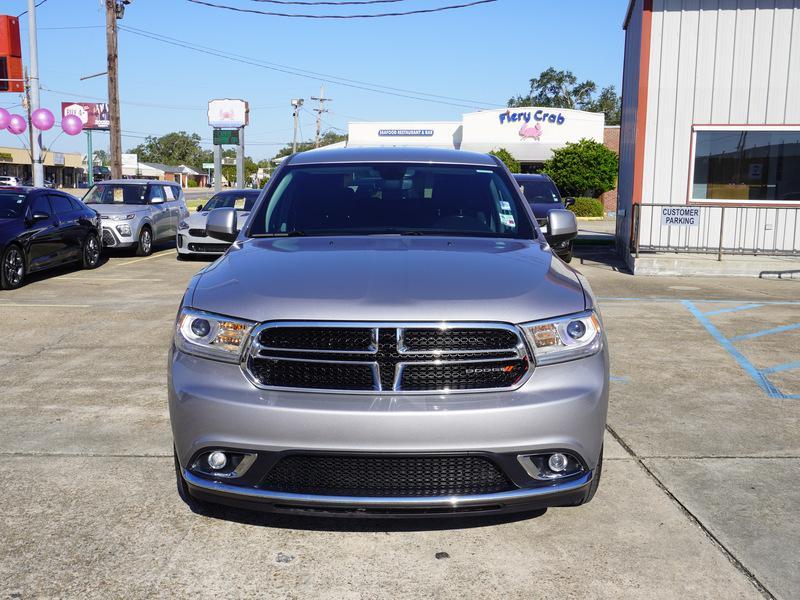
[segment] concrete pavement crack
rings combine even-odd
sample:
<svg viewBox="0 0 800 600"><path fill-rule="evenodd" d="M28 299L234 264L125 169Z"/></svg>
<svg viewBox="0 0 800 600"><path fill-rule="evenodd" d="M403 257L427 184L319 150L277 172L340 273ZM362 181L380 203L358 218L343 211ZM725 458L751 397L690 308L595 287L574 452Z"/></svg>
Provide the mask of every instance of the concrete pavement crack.
<svg viewBox="0 0 800 600"><path fill-rule="evenodd" d="M746 577L757 590L768 600L776 600L775 596L765 587L754 573L749 569L723 544L721 540L704 525L701 520L688 509L666 486L650 468L644 463L644 459L638 456L633 450L613 428L607 424L606 429L631 457L633 457L642 469L671 500L677 505L679 509L688 519L692 523L698 527L705 535L720 551L735 568Z"/></svg>

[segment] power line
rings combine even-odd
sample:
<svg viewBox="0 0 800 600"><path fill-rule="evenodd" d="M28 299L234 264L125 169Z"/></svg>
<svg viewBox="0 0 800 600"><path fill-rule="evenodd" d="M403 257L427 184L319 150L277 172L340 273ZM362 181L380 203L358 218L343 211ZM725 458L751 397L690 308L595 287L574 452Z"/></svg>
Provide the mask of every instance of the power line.
<svg viewBox="0 0 800 600"><path fill-rule="evenodd" d="M358 0L336 1L311 1L289 0L251 0L257 2L281 5L325 6L367 5L376 4L384 4L401 2L409 0Z"/></svg>
<svg viewBox="0 0 800 600"><path fill-rule="evenodd" d="M338 15L328 15L280 13L276 12L236 7L208 2L204 0L187 0L188 2L205 6L237 12L263 15L268 16L292 18L323 19L358 19L392 17L396 17L440 12L466 8L484 4L493 3L498 0L474 0L468 3L425 9L418 9L409 11L368 14Z"/></svg>
<svg viewBox="0 0 800 600"><path fill-rule="evenodd" d="M121 25L119 29L132 34L201 53L245 64L304 78L372 92L464 108L477 108L498 107L498 104L451 97L360 81L264 61L257 61L251 58L180 40Z"/></svg>
<svg viewBox="0 0 800 600"><path fill-rule="evenodd" d="M37 8L49 0L40 0L40 2L36 3L34 7L35 8ZM17 18L21 18L23 16L28 13L28 9L17 15Z"/></svg>

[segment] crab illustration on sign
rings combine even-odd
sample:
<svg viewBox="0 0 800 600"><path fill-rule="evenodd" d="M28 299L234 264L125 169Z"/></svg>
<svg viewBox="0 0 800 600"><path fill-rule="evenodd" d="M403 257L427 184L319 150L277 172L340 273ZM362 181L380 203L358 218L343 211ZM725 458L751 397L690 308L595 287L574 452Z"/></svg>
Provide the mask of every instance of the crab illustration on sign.
<svg viewBox="0 0 800 600"><path fill-rule="evenodd" d="M519 135L521 139L533 139L539 142L543 131L540 123L538 121L532 128L527 122L522 125L519 131Z"/></svg>

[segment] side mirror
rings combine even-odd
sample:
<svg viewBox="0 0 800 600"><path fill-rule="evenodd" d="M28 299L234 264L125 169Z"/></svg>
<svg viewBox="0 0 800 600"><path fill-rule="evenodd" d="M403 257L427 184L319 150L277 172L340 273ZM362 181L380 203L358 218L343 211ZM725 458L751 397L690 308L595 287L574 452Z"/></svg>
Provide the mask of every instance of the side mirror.
<svg viewBox="0 0 800 600"><path fill-rule="evenodd" d="M569 207L575 204L575 198L571 197L568 197L564 199L564 203L565 207Z"/></svg>
<svg viewBox="0 0 800 600"><path fill-rule="evenodd" d="M164 199L159 197L154 197L156 198L151 198L150 203L153 204L160 204L164 202Z"/></svg>
<svg viewBox="0 0 800 600"><path fill-rule="evenodd" d="M196 211L197 212L201 212L203 210L204 206L205 205L201 204L197 206Z"/></svg>
<svg viewBox="0 0 800 600"><path fill-rule="evenodd" d="M231 243L235 241L238 235L237 220L237 213L235 209L231 208L219 208L213 210L209 213L206 225L206 231L210 237Z"/></svg>
<svg viewBox="0 0 800 600"><path fill-rule="evenodd" d="M31 216L31 220L34 222L45 220L50 218L50 214L43 212L34 212Z"/></svg>
<svg viewBox="0 0 800 600"><path fill-rule="evenodd" d="M548 212L547 223L547 232L545 236L549 244L553 246L573 239L577 236L578 230L577 220L575 214L570 211L562 209L555 209Z"/></svg>

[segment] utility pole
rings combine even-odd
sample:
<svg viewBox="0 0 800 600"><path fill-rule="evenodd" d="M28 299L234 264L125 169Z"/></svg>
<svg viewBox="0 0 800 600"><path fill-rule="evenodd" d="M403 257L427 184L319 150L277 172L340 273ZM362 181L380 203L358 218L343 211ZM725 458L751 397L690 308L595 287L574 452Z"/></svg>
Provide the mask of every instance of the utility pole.
<svg viewBox="0 0 800 600"><path fill-rule="evenodd" d="M26 77L26 92L29 127L31 131L30 138L31 142L32 172L33 185L41 188L44 184L44 169L42 159L42 135L40 131L33 132L33 127L30 127L30 114L40 107L38 60L38 48L35 5L35 0L28 0L29 55L30 71L30 78Z"/></svg>
<svg viewBox="0 0 800 600"><path fill-rule="evenodd" d="M28 149L31 161L31 168L32 170L31 177L33 180L33 174L34 164L35 164L33 151L34 143L34 133L32 123L32 114L29 81L27 68L25 68L23 77L24 79L24 83L25 95L22 102L27 114L27 118L29 139L29 144Z"/></svg>
<svg viewBox="0 0 800 600"><path fill-rule="evenodd" d="M108 87L110 130L111 177L115 179L121 178L122 174L121 153L122 155L118 71L117 19L121 19L124 13L124 8L131 0L105 0L106 6L106 27Z"/></svg>
<svg viewBox="0 0 800 600"><path fill-rule="evenodd" d="M292 99L291 104L293 108L294 130L293 138L292 151L293 154L297 152L297 141L298 127L299 111L302 106L305 99L299 98L297 99Z"/></svg>
<svg viewBox="0 0 800 600"><path fill-rule="evenodd" d="M324 107L324 103L332 100L332 99L324 97L324 83L320 88L320 97L312 97L311 99L318 102L318 107L313 110L317 113L316 126L316 130L315 147L318 148L320 144L321 129L322 121L322 114L328 111Z"/></svg>

